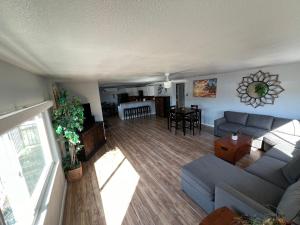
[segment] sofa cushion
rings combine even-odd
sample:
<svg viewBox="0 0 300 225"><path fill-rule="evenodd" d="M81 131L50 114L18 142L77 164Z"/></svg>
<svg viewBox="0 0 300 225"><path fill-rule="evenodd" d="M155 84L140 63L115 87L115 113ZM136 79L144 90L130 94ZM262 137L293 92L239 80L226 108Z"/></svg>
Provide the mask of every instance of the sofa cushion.
<svg viewBox="0 0 300 225"><path fill-rule="evenodd" d="M279 146L283 146L283 148L287 148L289 152L293 152L295 148L296 149L300 149L299 143L300 143L299 138L300 140L300 137L282 133L275 132L271 131L271 132L266 133L263 138L264 145L263 150L266 151L267 151L273 147L279 145Z"/></svg>
<svg viewBox="0 0 300 225"><path fill-rule="evenodd" d="M266 156L263 156L253 164L248 167L244 170L251 173L280 187L283 189L285 189L290 185L288 181L285 178L281 170L282 167L286 165L286 162L270 157Z"/></svg>
<svg viewBox="0 0 300 225"><path fill-rule="evenodd" d="M248 115L247 126L252 127L261 128L259 129L271 130L272 125L274 120L272 116L260 115L254 114L250 114Z"/></svg>
<svg viewBox="0 0 300 225"><path fill-rule="evenodd" d="M283 215L289 220L293 220L296 224L300 224L300 180L289 187L288 188L285 192L280 201L277 207L277 210L279 214Z"/></svg>
<svg viewBox="0 0 300 225"><path fill-rule="evenodd" d="M275 131L292 135L295 135L300 136L300 125L298 120L294 120L283 118L274 118L274 121L272 127L272 131Z"/></svg>
<svg viewBox="0 0 300 225"><path fill-rule="evenodd" d="M239 131L240 129L244 127L245 126L235 123L229 123L227 122L222 124L219 126L219 130L220 129L227 132L235 132L235 133Z"/></svg>
<svg viewBox="0 0 300 225"><path fill-rule="evenodd" d="M286 141L280 136L276 135L276 133L272 133L272 131L267 133L264 136L263 141L269 145L272 146L274 146L281 143L289 143Z"/></svg>
<svg viewBox="0 0 300 225"><path fill-rule="evenodd" d="M264 154L266 156L272 157L278 159L282 161L287 162L291 161L293 158L294 157L300 153L300 151L293 146L293 145L284 144L280 144L273 147Z"/></svg>
<svg viewBox="0 0 300 225"><path fill-rule="evenodd" d="M211 199L205 195L205 191L204 193L201 192L202 190L193 185L189 182L184 179L181 179L181 188L189 197L193 199L193 201L200 205L202 209L204 209L207 213L211 213L214 209L215 203L214 205L214 200Z"/></svg>
<svg viewBox="0 0 300 225"><path fill-rule="evenodd" d="M196 189L201 190L198 194L204 194L212 200L214 199L214 192L216 184L222 182L226 183L242 193L253 199L263 205L277 205L283 193L283 189L282 189L275 185L241 169L230 164L222 160L211 154L208 154L182 167L181 174L182 179L191 181L191 185L194 185Z"/></svg>
<svg viewBox="0 0 300 225"><path fill-rule="evenodd" d="M225 111L224 113L224 117L225 117L227 122L231 123L235 123L243 125L246 125L247 120L248 116L248 114L246 113L235 112L229 111Z"/></svg>
<svg viewBox="0 0 300 225"><path fill-rule="evenodd" d="M253 127L244 127L240 129L240 133L253 137L260 140L263 140L264 135L268 133L268 130L261 129Z"/></svg>
<svg viewBox="0 0 300 225"><path fill-rule="evenodd" d="M274 207L267 206L259 204L258 202L239 192L239 191L224 183L220 183L216 186L215 193L215 208L227 207L234 210L236 212L240 214L245 215L252 216L258 218L265 218L266 215L275 216ZM231 223L232 225L235 224L240 224L238 223ZM217 224L221 225L221 221Z"/></svg>
<svg viewBox="0 0 300 225"><path fill-rule="evenodd" d="M284 143L286 142L296 146L297 144L300 140L300 136L297 136L288 134L275 131L271 131L269 135L267 137L272 140L272 138L275 142L280 143Z"/></svg>
<svg viewBox="0 0 300 225"><path fill-rule="evenodd" d="M300 177L300 155L298 155L296 156L282 168L282 171L285 177L291 184L296 182Z"/></svg>

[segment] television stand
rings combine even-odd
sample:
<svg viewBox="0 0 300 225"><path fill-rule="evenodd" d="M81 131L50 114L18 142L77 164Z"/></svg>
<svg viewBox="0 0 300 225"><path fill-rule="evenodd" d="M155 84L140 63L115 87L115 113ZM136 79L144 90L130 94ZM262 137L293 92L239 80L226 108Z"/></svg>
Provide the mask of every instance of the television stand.
<svg viewBox="0 0 300 225"><path fill-rule="evenodd" d="M105 144L106 140L105 130L103 122L95 122L94 124L87 129L83 131L80 135L81 144L83 145L83 149L78 153L78 159L81 161L86 161L90 159L99 149L101 146Z"/></svg>

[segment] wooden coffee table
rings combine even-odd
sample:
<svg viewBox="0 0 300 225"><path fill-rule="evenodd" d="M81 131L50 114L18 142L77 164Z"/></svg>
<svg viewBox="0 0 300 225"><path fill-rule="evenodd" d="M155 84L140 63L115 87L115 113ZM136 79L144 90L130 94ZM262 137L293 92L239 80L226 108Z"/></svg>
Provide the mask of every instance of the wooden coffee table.
<svg viewBox="0 0 300 225"><path fill-rule="evenodd" d="M220 158L234 164L244 156L250 153L251 147L252 138L248 136L244 135L238 135L238 140L234 141L235 140L232 140L231 136L226 137L217 139L215 142L215 155Z"/></svg>
<svg viewBox="0 0 300 225"><path fill-rule="evenodd" d="M239 216L236 213L230 209L226 207L222 207L222 208L217 209L210 214L205 218L202 221L199 225L233 225L234 219Z"/></svg>

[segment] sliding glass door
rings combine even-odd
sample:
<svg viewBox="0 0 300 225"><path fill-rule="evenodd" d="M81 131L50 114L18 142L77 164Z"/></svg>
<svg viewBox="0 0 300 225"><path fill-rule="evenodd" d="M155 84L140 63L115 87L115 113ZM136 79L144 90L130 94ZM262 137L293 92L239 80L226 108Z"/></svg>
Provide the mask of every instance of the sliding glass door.
<svg viewBox="0 0 300 225"><path fill-rule="evenodd" d="M50 172L53 164L53 157L52 157L47 136L44 119L45 115L42 113L33 118L17 126L11 130L0 136L0 206L6 225L15 225L13 224L23 225L32 224L35 218L36 212Z"/></svg>

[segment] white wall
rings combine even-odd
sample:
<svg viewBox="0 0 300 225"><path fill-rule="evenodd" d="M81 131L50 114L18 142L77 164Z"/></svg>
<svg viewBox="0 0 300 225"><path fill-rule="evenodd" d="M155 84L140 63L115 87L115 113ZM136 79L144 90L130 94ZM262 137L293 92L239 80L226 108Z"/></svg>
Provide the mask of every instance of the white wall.
<svg viewBox="0 0 300 225"><path fill-rule="evenodd" d="M97 81L91 81L87 82L65 82L59 83L59 87L60 87L68 91L70 95L77 96L81 99L82 103L90 103L92 113L95 117L96 122L97 121L103 121L101 102L98 83Z"/></svg>
<svg viewBox="0 0 300 225"><path fill-rule="evenodd" d="M18 108L26 106L30 106L44 101L49 99L48 84L48 80L32 74L28 72L4 62L0 61L0 113L4 113L10 111L14 111ZM57 170L53 175L52 184L53 188L48 196L50 200L43 210L44 225L48 225L59 224L61 210L62 206L62 202L64 194L65 180L63 171L59 163L56 166Z"/></svg>
<svg viewBox="0 0 300 225"><path fill-rule="evenodd" d="M42 102L48 98L48 89L44 87L46 86L47 80L41 77L35 76L28 72L24 70L18 68L7 63L0 61L0 114L9 112L14 111L21 108L25 106L30 106Z"/></svg>
<svg viewBox="0 0 300 225"><path fill-rule="evenodd" d="M138 91L142 90L143 91L143 95L146 96L154 96L155 94L155 86L145 86L143 87L138 87L137 90Z"/></svg>
<svg viewBox="0 0 300 225"><path fill-rule="evenodd" d="M129 88L119 87L121 88L101 88L100 91L101 98L101 102L113 103L117 104L118 102L118 96L116 95L126 93L130 96L136 96L138 95L138 91L137 87L133 87Z"/></svg>
<svg viewBox="0 0 300 225"><path fill-rule="evenodd" d="M99 90L101 98L101 102L113 103L117 104L118 100L117 94L119 94L119 92L117 88L111 88L108 90L101 88Z"/></svg>
<svg viewBox="0 0 300 225"><path fill-rule="evenodd" d="M157 83L155 86L155 96L170 96L170 105L173 106L171 105L176 105L176 84L173 83L171 87L167 89L164 88L161 94L158 93L158 89L160 84L163 86L163 81L162 83Z"/></svg>
<svg viewBox="0 0 300 225"><path fill-rule="evenodd" d="M294 63L292 64L288 64L269 67L259 68L228 73L194 77L188 79L185 88L186 92L185 105L188 106L195 104L199 105L203 112L203 124L213 125L215 119L223 116L223 112L226 110L230 110L253 113L270 115L289 118L300 119L300 63ZM236 90L240 81L241 81L242 77L258 71L259 70L275 74L279 74L279 80L283 82L281 84L284 90L275 101L275 105L266 105L262 107L254 108L241 103ZM216 98L209 98L193 97L193 80L202 79L206 79L209 78L217 78L217 94Z"/></svg>
<svg viewBox="0 0 300 225"><path fill-rule="evenodd" d="M155 85L150 85L142 87L138 87L122 88L124 87L116 88L101 88L100 93L101 97L101 101L104 102L113 103L117 104L118 97L116 96L119 94L124 93L128 93L129 96L138 96L138 91L141 90L143 91L143 95L146 96L155 96L155 89L156 89Z"/></svg>

